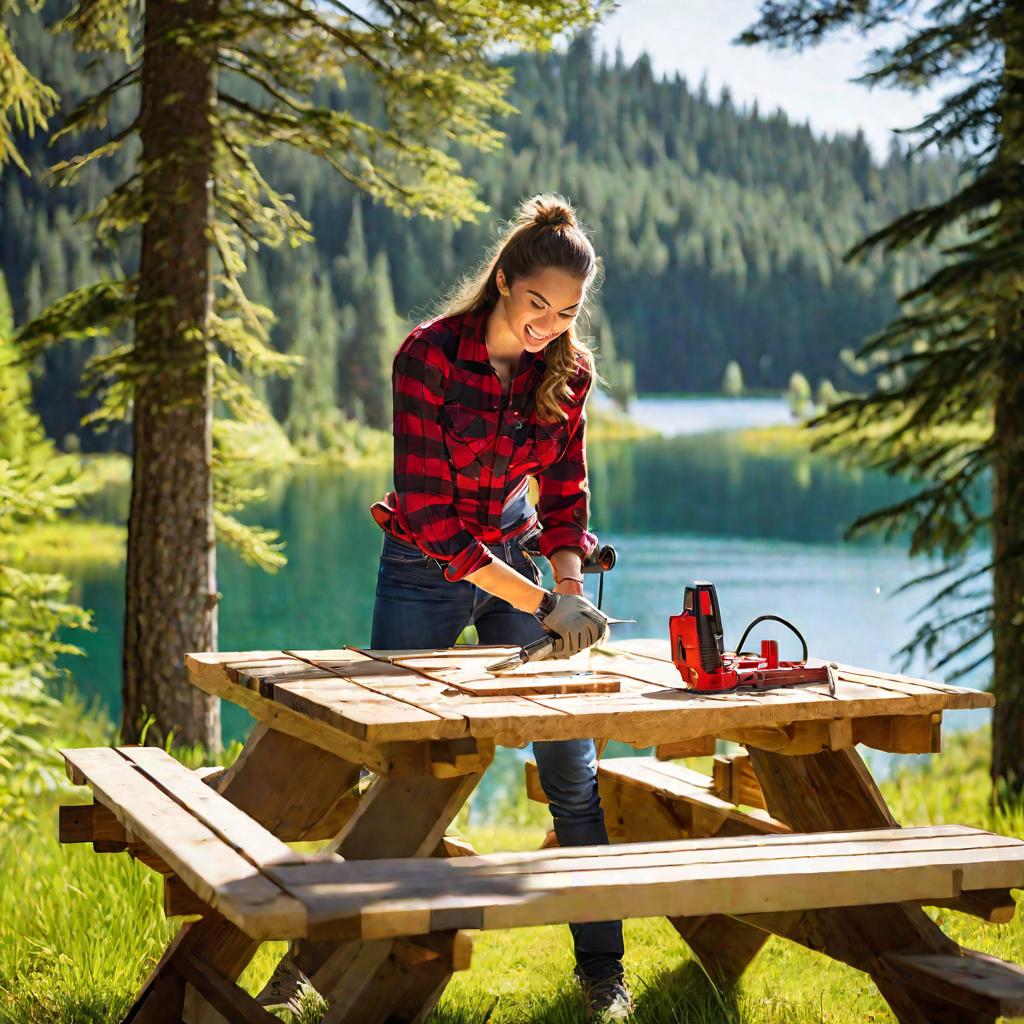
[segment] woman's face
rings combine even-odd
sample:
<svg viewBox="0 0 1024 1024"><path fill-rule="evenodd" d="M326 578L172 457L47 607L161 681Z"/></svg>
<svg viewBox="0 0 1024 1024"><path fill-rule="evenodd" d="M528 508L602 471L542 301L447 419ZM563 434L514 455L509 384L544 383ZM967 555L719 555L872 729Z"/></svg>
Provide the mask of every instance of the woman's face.
<svg viewBox="0 0 1024 1024"><path fill-rule="evenodd" d="M558 268L545 268L527 276L518 278L509 286L503 270L499 269L496 279L507 324L519 343L529 352L540 352L571 325L578 314L585 294L586 282Z"/></svg>

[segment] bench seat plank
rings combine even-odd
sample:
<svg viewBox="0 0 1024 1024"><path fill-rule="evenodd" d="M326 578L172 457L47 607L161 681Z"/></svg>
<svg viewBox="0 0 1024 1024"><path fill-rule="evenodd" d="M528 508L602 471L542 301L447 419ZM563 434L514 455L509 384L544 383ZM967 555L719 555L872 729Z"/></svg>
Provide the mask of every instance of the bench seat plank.
<svg viewBox="0 0 1024 1024"><path fill-rule="evenodd" d="M709 812L713 820L723 821L727 819L750 827L761 832L784 833L790 831L787 825L778 821L761 808L743 812L733 803L723 799L714 792L714 783L710 777L681 765L659 761L655 758L643 757L604 758L598 762L598 781L604 794L608 794L607 784L618 784L627 789L665 799L674 803L681 802ZM548 802L541 786L535 762L526 762L527 792L531 799Z"/></svg>
<svg viewBox="0 0 1024 1024"><path fill-rule="evenodd" d="M947 826L927 829L868 830L864 833L826 833L816 837L781 835L565 849L445 860L315 863L279 869L281 879L308 908L311 930L320 935L359 935L364 939L413 934L443 928L502 928L626 917L746 914L951 898L963 890L1024 885L1024 842L963 827Z"/></svg>
<svg viewBox="0 0 1024 1024"><path fill-rule="evenodd" d="M220 802L221 827L217 832L175 800L124 754L130 751L136 757L158 763L158 756L141 753L141 749L82 748L61 750L66 762L86 780L97 800L104 804L126 829L162 858L196 895L253 938L281 938L305 935L306 913L303 903L284 892L279 884L267 877L241 850L269 852L282 856L281 846L293 860L300 857L268 833L258 838L254 829L261 829L254 821L242 831L230 817L240 812L182 766L190 781L202 789L208 818L214 816L209 807ZM234 834L233 842L225 841L224 834Z"/></svg>

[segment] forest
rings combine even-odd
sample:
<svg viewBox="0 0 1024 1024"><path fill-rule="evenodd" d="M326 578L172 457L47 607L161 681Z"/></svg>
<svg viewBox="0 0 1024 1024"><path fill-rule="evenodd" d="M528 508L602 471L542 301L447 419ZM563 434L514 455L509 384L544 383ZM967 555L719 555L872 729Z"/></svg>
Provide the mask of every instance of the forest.
<svg viewBox="0 0 1024 1024"><path fill-rule="evenodd" d="M507 57L515 81L508 97L515 110L495 119L505 144L490 153L460 148L459 159L489 208L474 221L403 216L362 196L322 161L286 146L256 154L261 171L311 221L313 240L297 248L263 248L251 258L245 286L250 298L274 311L273 343L280 352L302 357L290 378L252 381L299 450L331 448L350 424L390 427L390 356L409 327L433 315L447 291L485 255L499 223L524 195L548 189L569 196L593 236L604 263L604 277L585 326L609 391L623 402L634 392L721 391L730 362L737 365L746 389L783 389L797 370L816 388L826 379L841 390L862 388L872 368L853 356L862 341L894 317L897 296L936 265L936 254L910 249L895 258L843 262L846 250L903 210L941 201L957 187L956 161L949 155L911 158L897 140L879 161L862 135L822 138L779 112L737 108L726 89L712 97L705 83L654 74L649 60L596 52L592 36L582 32L566 50ZM81 216L126 175L135 152L130 142L113 158L85 168L69 186L56 190L41 171L74 152L71 141L18 140L32 177L9 165L2 173L3 237L0 266L11 294L15 323L24 323L65 292L105 277L131 274L138 259L131 241L102 249ZM67 450L128 449L128 429L117 425L100 433L83 421L97 401L80 393L83 367L111 341L87 339L51 348L42 358L34 380L35 401L49 435ZM66 36L48 34L45 16L22 16L11 30L26 65L56 89L68 110L100 72L76 54ZM349 74L345 105L373 122L383 117L369 81ZM131 89L111 104L111 125L127 119ZM342 96L324 84L317 101L340 107Z"/></svg>

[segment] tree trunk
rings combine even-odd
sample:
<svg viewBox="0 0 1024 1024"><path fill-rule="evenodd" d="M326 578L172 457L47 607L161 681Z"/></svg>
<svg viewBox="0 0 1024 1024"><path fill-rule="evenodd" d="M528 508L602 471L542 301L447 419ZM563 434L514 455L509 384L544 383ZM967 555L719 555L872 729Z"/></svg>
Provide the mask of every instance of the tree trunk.
<svg viewBox="0 0 1024 1024"><path fill-rule="evenodd" d="M171 731L179 741L204 743L212 752L220 749L220 703L188 684L183 661L185 653L216 648L216 587L211 464L212 411L209 325L212 295L208 238L212 215L214 64L201 30L214 14L214 0L149 0L145 5L144 48L140 118L144 220L140 261L139 307L135 320L136 363L141 373L134 390L133 433L134 461L128 537L123 665L124 706L121 735L126 742L138 742L147 716L156 718L146 735L147 742L163 743Z"/></svg>
<svg viewBox="0 0 1024 1024"><path fill-rule="evenodd" d="M1014 798L1024 795L1024 273L1012 276L997 319L997 338L1002 364L995 401L995 452L993 478L993 605L993 691L997 702L993 718L992 778L999 794ZM1024 164L1024 9L1008 3L1003 17L1005 28L1005 54L999 160L1011 169ZM1002 212L1007 234L1019 244L1024 234L1024 197L1006 201Z"/></svg>

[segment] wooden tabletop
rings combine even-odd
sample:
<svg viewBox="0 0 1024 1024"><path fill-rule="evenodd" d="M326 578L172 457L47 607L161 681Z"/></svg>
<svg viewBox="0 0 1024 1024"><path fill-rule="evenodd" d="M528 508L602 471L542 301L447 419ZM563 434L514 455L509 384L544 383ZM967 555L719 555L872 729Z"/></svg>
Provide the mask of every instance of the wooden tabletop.
<svg viewBox="0 0 1024 1024"><path fill-rule="evenodd" d="M591 650L571 660L540 662L495 678L484 667L515 650L509 647L461 647L438 651L369 652L356 649L194 653L185 657L192 681L201 689L243 706L266 723L285 722L292 733L300 719L312 726L311 741L331 748L331 734L369 746L418 741L485 739L516 747L535 740L603 737L640 746L714 736L794 754L861 744L902 753L938 750L938 725L943 710L991 707L995 699L986 692L840 664L835 696L823 682L755 693L700 694L684 689L665 640L633 640ZM556 684L589 680L617 692L477 696L467 690L493 683L530 689L530 683Z"/></svg>

